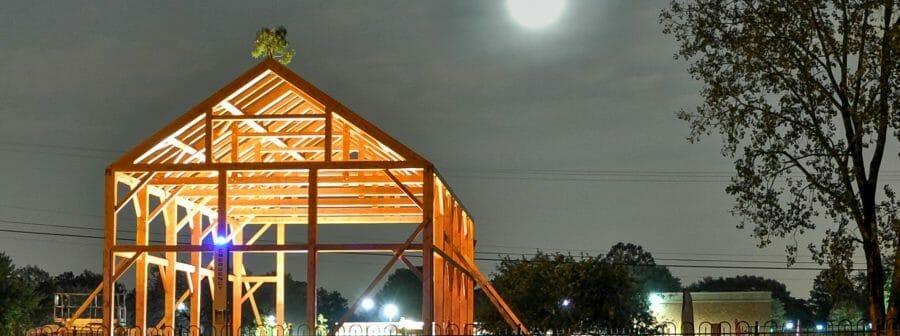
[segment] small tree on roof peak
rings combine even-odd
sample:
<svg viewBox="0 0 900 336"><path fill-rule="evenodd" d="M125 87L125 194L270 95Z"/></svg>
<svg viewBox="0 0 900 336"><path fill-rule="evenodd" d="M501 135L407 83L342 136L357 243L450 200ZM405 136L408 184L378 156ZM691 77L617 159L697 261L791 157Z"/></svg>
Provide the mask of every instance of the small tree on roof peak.
<svg viewBox="0 0 900 336"><path fill-rule="evenodd" d="M271 57L276 60L285 65L290 63L296 51L291 48L286 38L287 31L284 26L271 27L273 28L264 27L258 31L254 43L254 47L250 54L255 58L266 57Z"/></svg>

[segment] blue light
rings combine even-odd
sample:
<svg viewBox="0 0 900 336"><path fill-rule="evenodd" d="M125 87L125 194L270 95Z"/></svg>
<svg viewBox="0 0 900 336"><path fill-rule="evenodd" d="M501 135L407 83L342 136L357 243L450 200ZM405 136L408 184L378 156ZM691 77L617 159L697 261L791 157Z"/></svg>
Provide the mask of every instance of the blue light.
<svg viewBox="0 0 900 336"><path fill-rule="evenodd" d="M787 330L794 329L795 325L794 323L795 322L790 321L786 322L784 328Z"/></svg>
<svg viewBox="0 0 900 336"><path fill-rule="evenodd" d="M213 241L215 245L224 245L228 244L229 240L227 237L217 236L219 235L214 235L213 237Z"/></svg>
<svg viewBox="0 0 900 336"><path fill-rule="evenodd" d="M822 324L816 324L815 328L817 332L818 331L823 331L825 328L826 327Z"/></svg>

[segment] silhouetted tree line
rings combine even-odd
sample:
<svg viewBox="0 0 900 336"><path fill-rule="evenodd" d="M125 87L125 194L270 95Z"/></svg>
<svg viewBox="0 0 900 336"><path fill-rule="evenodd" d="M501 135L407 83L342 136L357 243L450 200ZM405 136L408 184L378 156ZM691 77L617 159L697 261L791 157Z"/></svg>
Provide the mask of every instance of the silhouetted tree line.
<svg viewBox="0 0 900 336"><path fill-rule="evenodd" d="M574 331L591 331L639 327L651 328L656 324L649 310L649 294L657 292L676 292L685 289L693 292L724 291L770 291L773 299L772 319L780 321L790 320L819 321L858 320L866 317L866 280L862 273L851 274L841 269L828 269L821 272L814 281L809 301L793 297L782 282L757 276L747 275L724 278L704 278L685 287L665 266L657 265L651 253L636 244L620 243L613 246L607 254L595 256L540 252L518 258L504 257L491 277L492 283L526 325L533 330ZM41 325L50 323L53 315L53 294L58 292L89 293L101 282L103 275L86 270L79 274L68 272L53 276L36 266L16 268L9 257L0 252L0 328L12 325ZM374 298L379 305L391 303L399 307L402 316L415 320L421 319L422 290L421 281L413 271L401 268L390 275ZM306 321L306 282L295 280L289 273L286 277L286 321L301 324ZM148 268L147 325L154 326L162 319L163 285L157 267ZM339 292L317 288L318 311L332 324L348 311L348 301ZM476 291L476 320L489 330L502 330L508 327L478 287ZM255 294L262 322L274 311L274 285L263 285ZM125 296L125 303L128 308L127 325L134 324L134 291L117 284L117 294ZM201 321L211 321L211 300L207 284L204 280L201 301ZM380 310L355 312L353 320L380 321ZM249 327L257 322L249 304L245 305L242 324ZM187 290L187 279L183 273L178 273L177 294ZM176 325L188 325L188 316L186 311L177 314Z"/></svg>
<svg viewBox="0 0 900 336"><path fill-rule="evenodd" d="M54 276L36 266L31 265L17 268L8 256L0 251L0 329L38 326L53 323L54 293L91 293L102 281L102 274L86 270L79 274L67 272ZM285 320L297 324L303 324L306 320L306 282L294 280L291 274L286 274L285 295ZM163 318L164 296L164 287L158 268L149 266L147 288L147 326L154 326ZM330 291L320 287L317 291L317 310L329 321L337 321L348 309L347 299L336 291ZM273 284L267 284L259 288L255 294L260 312L262 323L266 323L267 317L275 314L273 302L275 288ZM127 308L126 325L132 326L135 319L134 313L135 293L134 289L127 289L121 284L117 284L116 293L123 296ZM201 321L211 321L211 300L208 282L202 281ZM242 323L247 326L255 325L257 321L251 307L247 303L242 313ZM184 273L179 272L176 282L176 293L183 293L188 289L188 279ZM177 311L175 324L185 326L189 325L189 316L187 311ZM0 334L6 334L3 329Z"/></svg>

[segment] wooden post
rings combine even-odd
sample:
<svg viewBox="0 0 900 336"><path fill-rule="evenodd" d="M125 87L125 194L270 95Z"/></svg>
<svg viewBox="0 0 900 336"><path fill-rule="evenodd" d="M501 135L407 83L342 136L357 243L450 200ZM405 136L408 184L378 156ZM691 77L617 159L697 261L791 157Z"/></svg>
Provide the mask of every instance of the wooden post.
<svg viewBox="0 0 900 336"><path fill-rule="evenodd" d="M202 256L201 252L191 252L191 263L195 270L191 274L192 292L190 298L190 326L200 326L200 306L202 290L201 281L201 274L200 269L202 266ZM203 230L202 225L203 216L199 212L194 214L191 224L191 244L196 246L202 244L202 234ZM192 328L190 336L199 336L199 330Z"/></svg>
<svg viewBox="0 0 900 336"><path fill-rule="evenodd" d="M115 294L115 283L112 278L113 269L115 262L114 257L111 251L112 247L116 245L117 238L116 217L115 209L117 200L117 179L114 171L107 169L105 175L104 209L105 221L104 223L105 231L103 257L103 287L102 291L103 309L103 326L108 329L107 336L112 335L114 326Z"/></svg>
<svg viewBox="0 0 900 336"><path fill-rule="evenodd" d="M136 262L135 277L135 326L143 330L149 327L146 314L147 300L147 277L148 267L147 254L142 254ZM136 213L136 245L148 245L149 241L149 224L147 221L149 201L147 191L145 187L141 187L142 189L138 191L134 202Z"/></svg>
<svg viewBox="0 0 900 336"><path fill-rule="evenodd" d="M285 252L276 252L276 274L277 278L276 282L275 315L277 324L282 327L278 329L280 333L276 336L282 336L283 328L285 326ZM285 243L285 224L277 224L276 231L276 245L282 245Z"/></svg>
<svg viewBox="0 0 900 336"><path fill-rule="evenodd" d="M224 336L227 332L226 327L227 323L226 318L227 303L228 297L227 289L228 275L228 254L227 243L222 244L216 241L217 240L227 236L227 171L221 169L218 173L218 183L217 216L216 227L213 239L216 246L214 256L215 273L213 299L213 332L215 336Z"/></svg>
<svg viewBox="0 0 900 336"><path fill-rule="evenodd" d="M164 317L162 322L164 327L170 327L174 328L175 324L176 306L175 297L177 289L176 284L177 273L176 269L177 259L177 252L165 252L167 263L165 274L160 274L164 283ZM177 234L176 230L177 220L177 206L174 202L164 207L163 215L165 226L165 239L166 245L177 245Z"/></svg>
<svg viewBox="0 0 900 336"><path fill-rule="evenodd" d="M231 252L231 259L232 263L231 268L233 269L232 294L231 299L232 303L231 308L231 319L232 335L240 335L240 331L242 319L243 277L243 252ZM239 227L234 227L232 233L233 237L232 241L234 245L241 245L243 242L243 228Z"/></svg>
<svg viewBox="0 0 900 336"><path fill-rule="evenodd" d="M430 164L423 169L423 201L422 218L424 225L423 231L422 252L423 281L422 286L422 310L423 332L426 336L434 333L433 323L434 319L434 254L432 249L434 242L434 231L433 220L434 216L433 207L434 203L433 199L434 183L435 177L433 167Z"/></svg>
<svg viewBox="0 0 900 336"><path fill-rule="evenodd" d="M309 172L309 190L308 223L307 227L308 231L307 243L308 247L307 264L307 326L309 329L309 335L314 336L316 331L317 313L316 281L317 275L317 252L318 222L317 214L318 202L318 169L311 169Z"/></svg>

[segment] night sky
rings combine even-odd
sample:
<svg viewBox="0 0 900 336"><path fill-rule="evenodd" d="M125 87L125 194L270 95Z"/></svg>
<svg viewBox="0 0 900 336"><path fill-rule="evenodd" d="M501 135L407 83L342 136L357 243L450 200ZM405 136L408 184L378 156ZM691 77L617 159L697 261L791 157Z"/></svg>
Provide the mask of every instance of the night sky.
<svg viewBox="0 0 900 336"><path fill-rule="evenodd" d="M296 55L290 68L437 165L476 221L478 257L493 258L499 252L533 253L537 249L593 254L604 253L617 241L633 242L652 252L660 264L783 267L784 242L759 250L749 231L735 229L738 219L729 215L733 199L723 191L732 170L731 160L720 155L718 138L711 137L698 144L687 143L688 126L675 118L676 110L696 107L700 85L690 79L684 62L674 60L675 44L657 21L665 1L569 1L559 21L543 29L527 29L512 21L503 1L302 1L252 2L253 8L214 2L123 2L27 1L3 4L0 15L0 228L86 235L102 235L103 174L105 166L259 61L248 56L255 33L262 26L285 25ZM0 232L0 248L20 266L36 264L51 272L100 270L102 240ZM344 262L331 256L323 260L320 284L355 297L381 266L381 259L352 258ZM679 268L671 269L687 285L706 275L758 274L784 281L795 296L806 297L816 271ZM762 260L766 263L702 262L670 259ZM800 237L801 261L810 261L805 246L814 236ZM52 227L45 224L85 227L89 230ZM494 263L482 260L481 267L489 273Z"/></svg>

